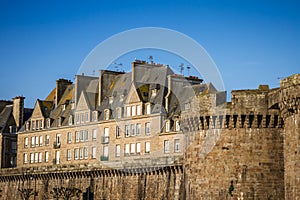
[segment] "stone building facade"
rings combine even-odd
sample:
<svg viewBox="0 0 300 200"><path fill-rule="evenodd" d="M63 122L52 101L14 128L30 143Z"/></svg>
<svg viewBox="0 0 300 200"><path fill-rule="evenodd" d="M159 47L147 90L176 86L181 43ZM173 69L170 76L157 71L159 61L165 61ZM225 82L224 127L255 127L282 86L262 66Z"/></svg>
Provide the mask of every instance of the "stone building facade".
<svg viewBox="0 0 300 200"><path fill-rule="evenodd" d="M45 100L37 100L33 113L18 133L18 147L17 168L1 170L0 182L2 199L182 199L300 199L299 155L300 127L299 119L300 83L300 75L296 74L281 80L279 88L270 89L267 85L260 85L257 89L232 91L231 102L226 102L226 92L218 91L209 83L204 84L200 78L177 75L167 66L141 61L134 61L130 73L107 71L101 71L99 77L77 76L74 84L67 80L61 79L56 82L56 87ZM17 192L10 193L12 189Z"/></svg>

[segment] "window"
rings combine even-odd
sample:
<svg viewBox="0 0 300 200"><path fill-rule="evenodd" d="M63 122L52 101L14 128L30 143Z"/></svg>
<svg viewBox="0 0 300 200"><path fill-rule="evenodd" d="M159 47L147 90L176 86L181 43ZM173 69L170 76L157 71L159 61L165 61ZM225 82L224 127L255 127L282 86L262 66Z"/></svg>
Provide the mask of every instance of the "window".
<svg viewBox="0 0 300 200"><path fill-rule="evenodd" d="M79 132L77 130L75 133L75 142L79 142Z"/></svg>
<svg viewBox="0 0 300 200"><path fill-rule="evenodd" d="M80 114L81 118L81 123L84 123L84 113L82 113Z"/></svg>
<svg viewBox="0 0 300 200"><path fill-rule="evenodd" d="M121 108L117 108L116 111L116 116L119 120L121 117L121 112L122 114L121 110L122 112Z"/></svg>
<svg viewBox="0 0 300 200"><path fill-rule="evenodd" d="M120 150L120 145L116 145L116 157L120 157L120 153L121 149Z"/></svg>
<svg viewBox="0 0 300 200"><path fill-rule="evenodd" d="M71 160L71 150L69 149L67 149L67 160Z"/></svg>
<svg viewBox="0 0 300 200"><path fill-rule="evenodd" d="M152 105L148 104L146 106L146 113L147 115L151 114L151 106Z"/></svg>
<svg viewBox="0 0 300 200"><path fill-rule="evenodd" d="M139 154L140 154L141 150L141 143L137 143L136 146L136 153Z"/></svg>
<svg viewBox="0 0 300 200"><path fill-rule="evenodd" d="M130 148L130 152L131 154L135 154L136 149L135 148L135 143L131 143Z"/></svg>
<svg viewBox="0 0 300 200"><path fill-rule="evenodd" d="M175 139L174 142L174 152L180 152L180 140L179 139Z"/></svg>
<svg viewBox="0 0 300 200"><path fill-rule="evenodd" d="M145 124L145 134L148 135L150 134L150 123L149 122Z"/></svg>
<svg viewBox="0 0 300 200"><path fill-rule="evenodd" d="M126 117L130 117L131 113L131 109L130 106L127 106L126 109Z"/></svg>
<svg viewBox="0 0 300 200"><path fill-rule="evenodd" d="M55 164L60 164L60 151L56 151L55 154L55 160L56 160Z"/></svg>
<svg viewBox="0 0 300 200"><path fill-rule="evenodd" d="M37 135L35 138L35 145L38 146L39 146L39 137Z"/></svg>
<svg viewBox="0 0 300 200"><path fill-rule="evenodd" d="M84 131L82 129L80 132L80 141L83 142L84 140Z"/></svg>
<svg viewBox="0 0 300 200"><path fill-rule="evenodd" d="M60 141L60 136L62 135L58 134L56 136L56 144L59 145L60 145L61 139Z"/></svg>
<svg viewBox="0 0 300 200"><path fill-rule="evenodd" d="M165 127L165 131L168 132L170 131L170 121L166 121Z"/></svg>
<svg viewBox="0 0 300 200"><path fill-rule="evenodd" d="M31 147L35 147L35 137L31 137Z"/></svg>
<svg viewBox="0 0 300 200"><path fill-rule="evenodd" d="M39 136L39 145L42 146L43 146L43 136Z"/></svg>
<svg viewBox="0 0 300 200"><path fill-rule="evenodd" d="M93 140L94 142L97 138L97 130L95 129L93 129L93 134L92 138L93 136Z"/></svg>
<svg viewBox="0 0 300 200"><path fill-rule="evenodd" d="M34 131L36 127L34 126L36 125L34 120L33 122L32 120L32 128Z"/></svg>
<svg viewBox="0 0 300 200"><path fill-rule="evenodd" d="M61 126L62 118L60 116L58 119L58 126Z"/></svg>
<svg viewBox="0 0 300 200"><path fill-rule="evenodd" d="M63 104L62 107L62 111L64 111L66 107L66 104Z"/></svg>
<svg viewBox="0 0 300 200"><path fill-rule="evenodd" d="M116 128L116 138L120 138L121 137L120 128L118 125Z"/></svg>
<svg viewBox="0 0 300 200"><path fill-rule="evenodd" d="M84 147L84 158L87 159L88 157L88 148L86 147Z"/></svg>
<svg viewBox="0 0 300 200"><path fill-rule="evenodd" d="M152 97L155 97L157 94L157 89L152 89Z"/></svg>
<svg viewBox="0 0 300 200"><path fill-rule="evenodd" d="M164 140L164 153L169 153L169 140Z"/></svg>
<svg viewBox="0 0 300 200"><path fill-rule="evenodd" d="M36 122L36 128L38 131L39 127L40 124L38 119Z"/></svg>
<svg viewBox="0 0 300 200"><path fill-rule="evenodd" d="M137 105L137 115L141 115L141 106L139 105Z"/></svg>
<svg viewBox="0 0 300 200"><path fill-rule="evenodd" d="M71 143L72 139L72 133L70 132L68 132L67 138L67 142L70 143Z"/></svg>
<svg viewBox="0 0 300 200"><path fill-rule="evenodd" d="M35 157L34 155L35 159L35 163L38 163L39 155L39 153L37 152L35 152Z"/></svg>
<svg viewBox="0 0 300 200"><path fill-rule="evenodd" d="M23 162L25 165L28 161L28 154L26 153L24 153L23 158Z"/></svg>
<svg viewBox="0 0 300 200"><path fill-rule="evenodd" d="M29 131L30 126L29 122L26 122L25 129L26 127L26 131Z"/></svg>
<svg viewBox="0 0 300 200"><path fill-rule="evenodd" d="M109 154L108 153L108 146L104 146L103 149L103 154L104 158L108 159Z"/></svg>
<svg viewBox="0 0 300 200"><path fill-rule="evenodd" d="M78 148L75 148L74 151L74 159L77 160L78 158Z"/></svg>
<svg viewBox="0 0 300 200"><path fill-rule="evenodd" d="M150 142L145 142L145 153L150 153Z"/></svg>
<svg viewBox="0 0 300 200"><path fill-rule="evenodd" d="M50 141L50 136L48 135L46 135L45 145L49 145Z"/></svg>
<svg viewBox="0 0 300 200"><path fill-rule="evenodd" d="M44 128L44 121L42 120L39 121L40 125L39 124L41 130L42 129Z"/></svg>
<svg viewBox="0 0 300 200"><path fill-rule="evenodd" d="M131 114L133 116L137 115L136 114L136 106L132 106L131 109L132 107Z"/></svg>
<svg viewBox="0 0 300 200"><path fill-rule="evenodd" d="M51 119L47 119L47 128L50 128L51 124Z"/></svg>
<svg viewBox="0 0 300 200"><path fill-rule="evenodd" d="M129 125L125 125L125 137L129 137L130 135Z"/></svg>
<svg viewBox="0 0 300 200"><path fill-rule="evenodd" d="M78 114L76 114L76 124L79 124L80 122L80 115Z"/></svg>
<svg viewBox="0 0 300 200"><path fill-rule="evenodd" d="M176 120L175 123L175 131L180 131L180 125L179 120Z"/></svg>
<svg viewBox="0 0 300 200"><path fill-rule="evenodd" d="M38 161L40 164L42 161L42 153L40 151Z"/></svg>
<svg viewBox="0 0 300 200"><path fill-rule="evenodd" d="M79 150L79 158L82 159L83 159L83 149L81 147Z"/></svg>
<svg viewBox="0 0 300 200"><path fill-rule="evenodd" d="M104 128L104 134L103 143L108 143L109 141L109 128L105 127L107 128Z"/></svg>
<svg viewBox="0 0 300 200"><path fill-rule="evenodd" d="M92 147L92 158L95 159L96 157L96 147Z"/></svg>
<svg viewBox="0 0 300 200"><path fill-rule="evenodd" d="M24 147L27 148L28 146L28 138L26 138L28 137L24 138Z"/></svg>
<svg viewBox="0 0 300 200"><path fill-rule="evenodd" d="M98 119L98 112L97 111L93 111L92 115L92 119L93 121L97 121Z"/></svg>
<svg viewBox="0 0 300 200"><path fill-rule="evenodd" d="M86 122L89 122L89 113L87 112L85 113L86 117L85 120L86 118Z"/></svg>
<svg viewBox="0 0 300 200"><path fill-rule="evenodd" d="M190 108L190 103L185 103L185 110L189 110Z"/></svg>
<svg viewBox="0 0 300 200"><path fill-rule="evenodd" d="M130 151L130 145L129 144L125 144L125 156L128 155L129 155Z"/></svg>
<svg viewBox="0 0 300 200"><path fill-rule="evenodd" d="M30 153L30 163L34 163L34 153Z"/></svg>
<svg viewBox="0 0 300 200"><path fill-rule="evenodd" d="M141 124L139 123L137 124L136 125L136 135L139 135L137 136L141 135Z"/></svg>
<svg viewBox="0 0 300 200"><path fill-rule="evenodd" d="M131 136L135 136L135 124L131 124Z"/></svg>
<svg viewBox="0 0 300 200"><path fill-rule="evenodd" d="M47 150L45 153L45 162L48 162L49 160L49 152Z"/></svg>
<svg viewBox="0 0 300 200"><path fill-rule="evenodd" d="M105 110L104 114L104 118L105 120L109 120L110 118L110 111L109 110Z"/></svg>
<svg viewBox="0 0 300 200"><path fill-rule="evenodd" d="M89 133L87 129L85 132L85 141L88 141L89 137Z"/></svg>
<svg viewBox="0 0 300 200"><path fill-rule="evenodd" d="M73 124L73 116L71 114L69 117L68 124L71 125Z"/></svg>

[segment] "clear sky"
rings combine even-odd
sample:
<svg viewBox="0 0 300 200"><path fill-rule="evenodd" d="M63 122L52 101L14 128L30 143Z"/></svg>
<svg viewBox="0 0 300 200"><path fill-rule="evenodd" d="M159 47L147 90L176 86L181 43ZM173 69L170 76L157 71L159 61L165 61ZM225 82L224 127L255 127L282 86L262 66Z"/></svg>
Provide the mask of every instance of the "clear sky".
<svg viewBox="0 0 300 200"><path fill-rule="evenodd" d="M44 99L55 86L55 80L62 78L73 79L84 59L91 50L102 41L115 34L129 29L143 27L162 27L172 29L183 33L193 38L206 49L218 67L224 80L226 90L256 88L260 84L268 84L272 87L279 87L279 79L300 72L300 5L299 1L254 0L198 1L157 0L121 1L26 1L0 0L0 65L1 69L0 88L0 99L10 99L21 94L26 97L26 106L33 107L37 98ZM154 61L165 64L163 58L156 54ZM138 58L142 60L148 59L141 54ZM130 62L121 64L129 66Z"/></svg>

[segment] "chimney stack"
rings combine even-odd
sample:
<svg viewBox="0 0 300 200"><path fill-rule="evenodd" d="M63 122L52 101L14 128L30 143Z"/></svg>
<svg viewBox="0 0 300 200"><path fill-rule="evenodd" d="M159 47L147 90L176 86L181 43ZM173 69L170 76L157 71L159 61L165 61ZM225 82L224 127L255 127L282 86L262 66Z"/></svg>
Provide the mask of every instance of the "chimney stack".
<svg viewBox="0 0 300 200"><path fill-rule="evenodd" d="M22 124L23 126L24 114L24 101L25 97L20 96L16 96L18 97L13 98L13 114L16 124L17 129L21 128Z"/></svg>
<svg viewBox="0 0 300 200"><path fill-rule="evenodd" d="M60 79L56 81L56 86L55 101L55 106L57 106L66 89L68 86L72 84L73 83L69 80L64 79Z"/></svg>

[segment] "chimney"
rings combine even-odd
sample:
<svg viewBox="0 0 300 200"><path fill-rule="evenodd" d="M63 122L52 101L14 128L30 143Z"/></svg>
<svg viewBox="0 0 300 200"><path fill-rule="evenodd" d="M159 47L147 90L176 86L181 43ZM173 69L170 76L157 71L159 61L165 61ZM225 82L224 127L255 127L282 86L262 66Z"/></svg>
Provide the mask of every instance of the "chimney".
<svg viewBox="0 0 300 200"><path fill-rule="evenodd" d="M23 125L24 115L24 101L25 97L20 96L16 96L18 97L13 98L13 114L16 124L17 129L18 129Z"/></svg>
<svg viewBox="0 0 300 200"><path fill-rule="evenodd" d="M56 86L55 101L55 106L57 106L66 89L68 86L72 84L73 83L69 80L64 79L60 79L56 81Z"/></svg>

